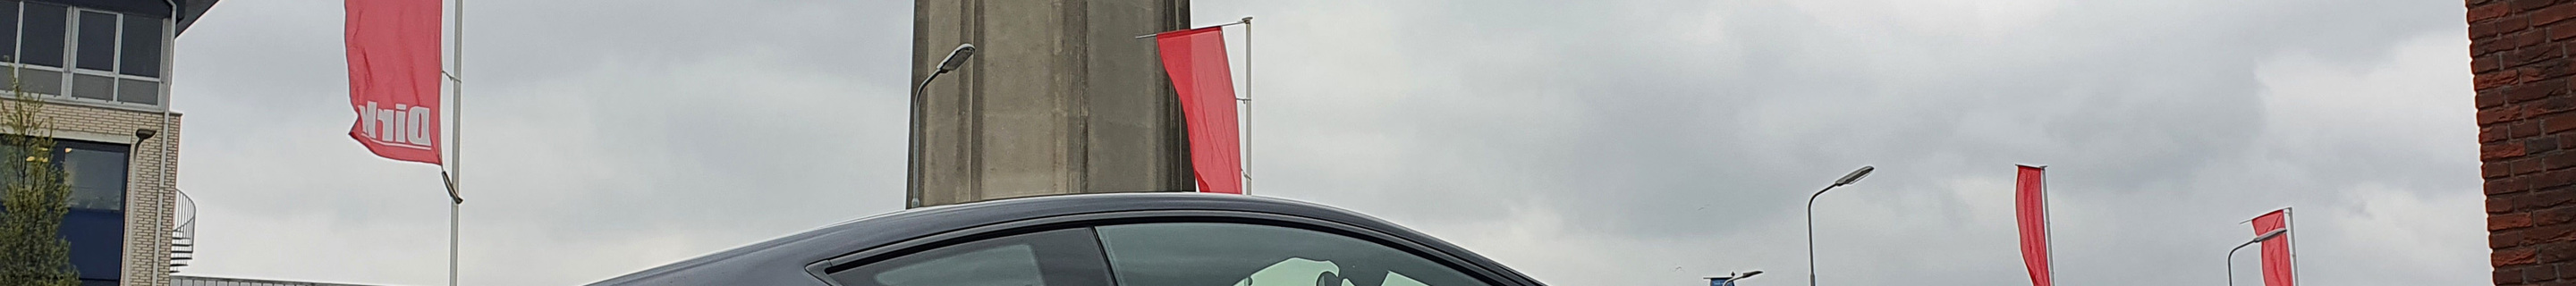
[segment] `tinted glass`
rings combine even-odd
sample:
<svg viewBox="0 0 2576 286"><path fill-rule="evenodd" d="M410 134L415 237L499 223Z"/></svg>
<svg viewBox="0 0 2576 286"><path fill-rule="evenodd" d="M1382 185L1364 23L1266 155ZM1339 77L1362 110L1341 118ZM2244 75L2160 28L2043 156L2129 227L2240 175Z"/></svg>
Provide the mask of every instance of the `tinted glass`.
<svg viewBox="0 0 2576 286"><path fill-rule="evenodd" d="M128 149L127 145L68 140L53 140L56 148L48 161L64 175L63 179L70 188L69 207L76 210L121 211L123 205L127 179ZM15 184L17 180L23 179L16 163L0 165L0 184ZM0 158L21 159L37 159L24 156L15 148L0 148ZM19 140L25 137L7 136L0 141Z"/></svg>
<svg viewBox="0 0 2576 286"><path fill-rule="evenodd" d="M121 210L125 193L128 161L125 146L65 141L58 141L58 145L62 146L61 165L72 188L71 207L78 209L107 210Z"/></svg>
<svg viewBox="0 0 2576 286"><path fill-rule="evenodd" d="M20 148L0 146L0 159L5 159L0 161L0 186L13 185L18 183L25 178L22 163L30 160L34 160L39 158L24 155ZM18 140L24 140L28 137L0 134L0 144L14 145L18 144Z"/></svg>
<svg viewBox="0 0 2576 286"><path fill-rule="evenodd" d="M128 15L124 18L121 57L118 70L124 74L151 77L158 77L160 71L163 28L162 19L158 18L134 15Z"/></svg>
<svg viewBox="0 0 2576 286"><path fill-rule="evenodd" d="M1164 223L1096 227L1118 283L1123 286L1193 286L1216 285L1280 286L1289 285L1408 286L1468 286L1487 285L1466 274L1404 251L1367 241L1339 235L1285 227L1221 223Z"/></svg>
<svg viewBox="0 0 2576 286"><path fill-rule="evenodd" d="M159 102L159 87L157 83L149 81L128 79L118 79L117 97L117 101L121 102L150 105L157 105Z"/></svg>
<svg viewBox="0 0 2576 286"><path fill-rule="evenodd" d="M78 58L77 67L85 69L111 71L115 68L117 31L118 20L114 14L84 11L80 13L76 54Z"/></svg>
<svg viewBox="0 0 2576 286"><path fill-rule="evenodd" d="M20 6L20 2L16 1L0 1L0 56L13 56L16 49L16 40L18 32L18 23Z"/></svg>
<svg viewBox="0 0 2576 286"><path fill-rule="evenodd" d="M946 246L829 273L828 277L842 285L851 286L1108 286L1110 281L1095 239L1088 228L1076 228L1010 236Z"/></svg>
<svg viewBox="0 0 2576 286"><path fill-rule="evenodd" d="M47 3L25 3L22 23L20 54L24 63L58 67L63 67L65 40L68 30L68 14L66 7Z"/></svg>
<svg viewBox="0 0 2576 286"><path fill-rule="evenodd" d="M80 98L106 101L114 99L114 90L115 80L109 77L85 74L74 74L70 96Z"/></svg>
<svg viewBox="0 0 2576 286"><path fill-rule="evenodd" d="M48 71L30 68L23 68L18 71L20 77L19 82L24 92L41 94L62 95L63 78L61 72Z"/></svg>

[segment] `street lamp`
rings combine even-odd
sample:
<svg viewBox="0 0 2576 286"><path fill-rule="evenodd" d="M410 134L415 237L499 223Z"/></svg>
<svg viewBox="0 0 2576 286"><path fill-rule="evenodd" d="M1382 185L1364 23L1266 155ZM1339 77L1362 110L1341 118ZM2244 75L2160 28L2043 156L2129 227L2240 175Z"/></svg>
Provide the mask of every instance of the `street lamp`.
<svg viewBox="0 0 2576 286"><path fill-rule="evenodd" d="M2228 254L2227 258L2227 285L2233 286L2233 254L2240 250L2246 246L2276 238L2286 233L2287 229L2278 229L2268 232L2231 249Z"/></svg>
<svg viewBox="0 0 2576 286"><path fill-rule="evenodd" d="M1731 273L1727 276L1713 277L1704 277L1710 281L1710 286L1736 286L1735 282L1750 278L1764 272L1759 270L1737 273Z"/></svg>
<svg viewBox="0 0 2576 286"><path fill-rule="evenodd" d="M960 68L966 60L972 57L978 48L969 43L956 47L913 91L910 99L912 104L908 153L907 195L906 208L918 207L922 204L920 191L921 151L923 136L922 131L926 109L926 102L924 98L928 85L940 75Z"/></svg>
<svg viewBox="0 0 2576 286"><path fill-rule="evenodd" d="M1809 286L1816 286L1816 278L1813 236L1813 204L1820 195L1836 187L1851 184L1870 174L1874 170L1874 166L1864 166L1839 179L1832 184L1818 191L1811 196L1806 208L1808 256L1810 280Z"/></svg>

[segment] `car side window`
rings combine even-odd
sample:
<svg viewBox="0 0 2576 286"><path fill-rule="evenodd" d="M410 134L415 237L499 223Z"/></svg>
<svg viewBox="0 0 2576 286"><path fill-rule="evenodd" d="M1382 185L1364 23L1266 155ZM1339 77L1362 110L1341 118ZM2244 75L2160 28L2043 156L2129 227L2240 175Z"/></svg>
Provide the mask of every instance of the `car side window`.
<svg viewBox="0 0 2576 286"><path fill-rule="evenodd" d="M1107 286L1111 284L1095 236L1089 228L1074 228L1023 234L950 245L830 272L828 278L843 286Z"/></svg>
<svg viewBox="0 0 2576 286"><path fill-rule="evenodd" d="M1488 285L1468 274L1413 254L1380 244L1335 234L1285 227L1227 223L1155 223L1095 227L1119 286L1126 286L1471 286Z"/></svg>

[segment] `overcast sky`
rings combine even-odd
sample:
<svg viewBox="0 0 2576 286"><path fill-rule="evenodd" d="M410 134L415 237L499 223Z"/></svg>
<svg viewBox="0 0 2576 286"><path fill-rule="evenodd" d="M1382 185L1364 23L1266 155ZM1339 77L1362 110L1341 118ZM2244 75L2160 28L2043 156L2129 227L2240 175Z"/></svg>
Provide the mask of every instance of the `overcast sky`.
<svg viewBox="0 0 2576 286"><path fill-rule="evenodd" d="M1699 277L1756 268L1771 273L1746 285L1804 285L1802 204L1809 193L1859 165L1876 165L1876 176L1825 195L1815 204L1820 280L1833 285L2020 285L2028 283L2017 254L2010 188L2014 163L2049 164L2059 280L2068 285L2215 285L2223 283L2225 251L2254 234L2242 221L2273 208L2296 206L2302 281L2312 285L2473 285L2489 283L2462 4L2452 0L2237 0L1199 1L1192 3L1196 25L1257 16L1256 193L1350 208L1433 234L1556 285L1697 285ZM550 0L469 2L465 45L463 285L563 285L584 283L902 206L911 0L791 1ZM397 285L445 285L446 205L434 166L376 159L344 134L350 125L338 0L226 0L179 39L174 103L187 116L180 185L200 204L200 255L183 274ZM2256 283L2249 265L2238 282Z"/></svg>

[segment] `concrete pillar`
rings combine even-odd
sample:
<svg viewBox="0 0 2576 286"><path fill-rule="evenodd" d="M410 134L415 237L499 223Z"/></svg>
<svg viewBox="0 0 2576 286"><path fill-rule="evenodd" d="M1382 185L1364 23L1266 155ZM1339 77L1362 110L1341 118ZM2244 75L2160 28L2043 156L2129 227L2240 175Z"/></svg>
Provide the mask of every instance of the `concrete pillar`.
<svg viewBox="0 0 2576 286"><path fill-rule="evenodd" d="M1153 41L1134 36L1188 28L1187 0L917 0L911 82L918 83L959 43L975 43L980 52L958 70L942 76L926 88L927 94L913 103L915 147L907 184L910 206L930 206L1005 198L1076 193L1179 191L1193 190L1183 127L1177 100L1157 58Z"/></svg>

